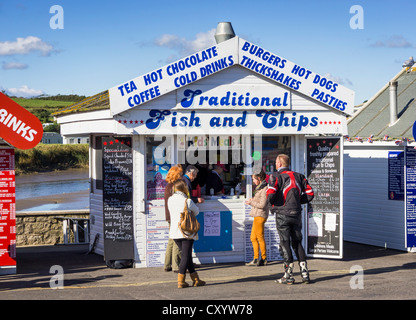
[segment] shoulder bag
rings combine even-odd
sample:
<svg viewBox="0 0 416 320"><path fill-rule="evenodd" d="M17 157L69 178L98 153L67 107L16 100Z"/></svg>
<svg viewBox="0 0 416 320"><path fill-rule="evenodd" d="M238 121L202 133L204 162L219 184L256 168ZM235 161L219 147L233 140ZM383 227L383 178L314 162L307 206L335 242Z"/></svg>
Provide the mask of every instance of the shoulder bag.
<svg viewBox="0 0 416 320"><path fill-rule="evenodd" d="M196 218L193 212L188 210L187 201L186 199L183 212L182 211L180 215L179 228L186 239L191 238L198 232L200 228L200 224Z"/></svg>

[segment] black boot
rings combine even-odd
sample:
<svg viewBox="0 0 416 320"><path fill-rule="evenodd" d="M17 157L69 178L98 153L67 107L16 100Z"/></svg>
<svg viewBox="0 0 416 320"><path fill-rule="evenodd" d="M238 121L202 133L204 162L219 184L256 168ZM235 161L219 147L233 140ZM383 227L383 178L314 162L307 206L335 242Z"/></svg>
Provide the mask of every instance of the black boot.
<svg viewBox="0 0 416 320"><path fill-rule="evenodd" d="M293 263L289 263L291 264L284 264L284 272L285 272L283 277L274 281L277 283L286 284L292 284L296 281L295 280L293 277Z"/></svg>
<svg viewBox="0 0 416 320"><path fill-rule="evenodd" d="M267 259L263 259L261 258L258 262L257 266L263 266L267 265Z"/></svg>

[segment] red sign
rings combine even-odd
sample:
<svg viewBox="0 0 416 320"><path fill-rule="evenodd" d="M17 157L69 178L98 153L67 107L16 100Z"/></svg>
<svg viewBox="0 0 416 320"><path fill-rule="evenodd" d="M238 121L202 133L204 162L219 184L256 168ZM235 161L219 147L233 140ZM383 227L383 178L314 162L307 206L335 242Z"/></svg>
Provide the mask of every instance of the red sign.
<svg viewBox="0 0 416 320"><path fill-rule="evenodd" d="M9 273L3 271L12 268L15 274L16 260L16 221L15 198L15 186L14 149L0 149L0 274Z"/></svg>
<svg viewBox="0 0 416 320"><path fill-rule="evenodd" d="M0 91L0 137L15 147L21 149L29 149L34 147L39 143L42 138L43 132L43 126L39 119L34 115L18 104L2 93Z"/></svg>

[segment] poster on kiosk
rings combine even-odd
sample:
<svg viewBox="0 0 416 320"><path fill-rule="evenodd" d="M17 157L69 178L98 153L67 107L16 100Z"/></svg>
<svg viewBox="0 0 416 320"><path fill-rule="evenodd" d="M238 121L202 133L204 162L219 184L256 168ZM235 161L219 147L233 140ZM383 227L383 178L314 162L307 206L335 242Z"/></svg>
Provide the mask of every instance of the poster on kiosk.
<svg viewBox="0 0 416 320"><path fill-rule="evenodd" d="M0 147L0 274L12 274L16 273L16 219L15 186L15 154L14 147L21 149L29 149L35 147L41 140L43 133L43 127L38 118L19 105L2 93L0 93L0 138L9 143L4 147Z"/></svg>
<svg viewBox="0 0 416 320"><path fill-rule="evenodd" d="M405 153L405 167L404 171L405 177L405 215L404 219L405 223L405 246L409 251L414 252L416 251L416 148L407 146L406 145L404 155ZM416 121L413 126L413 135L416 141Z"/></svg>
<svg viewBox="0 0 416 320"><path fill-rule="evenodd" d="M306 220L307 240L306 251L309 256L317 257L336 258L343 258L343 236L342 232L343 228L342 187L342 176L343 140L339 137L320 137L318 138L308 138L306 155L307 163L307 178L315 193L314 199L307 206Z"/></svg>

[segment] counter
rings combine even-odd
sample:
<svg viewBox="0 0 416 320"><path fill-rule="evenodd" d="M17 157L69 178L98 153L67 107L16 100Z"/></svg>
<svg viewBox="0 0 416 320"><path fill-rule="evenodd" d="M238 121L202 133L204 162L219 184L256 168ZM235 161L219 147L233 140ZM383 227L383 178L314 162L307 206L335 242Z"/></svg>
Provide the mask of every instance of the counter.
<svg viewBox="0 0 416 320"><path fill-rule="evenodd" d="M202 226L198 234L199 239L194 244L194 262L204 264L208 263L247 262L253 260L253 251L250 237L253 218L249 216L251 207L246 205L244 196L237 197L235 196L231 199L223 199L207 200L203 203L197 204L200 210L200 214L196 217ZM148 206L148 214L144 215L145 223L145 228L139 234L145 235L145 239L136 240L137 244L141 242L146 244L142 254L146 257L141 259L141 267L145 259L147 267L159 267L163 266L166 247L169 236L169 224L165 221L164 200L153 200ZM270 216L265 226L265 237L267 248L269 261L281 260L278 248L278 243L279 239L275 226L274 216Z"/></svg>

